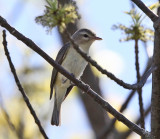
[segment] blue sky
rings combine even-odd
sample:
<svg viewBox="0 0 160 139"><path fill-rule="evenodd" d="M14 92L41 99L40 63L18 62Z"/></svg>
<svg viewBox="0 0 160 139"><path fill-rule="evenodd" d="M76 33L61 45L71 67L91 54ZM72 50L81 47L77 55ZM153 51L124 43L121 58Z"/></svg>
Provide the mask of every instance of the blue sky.
<svg viewBox="0 0 160 139"><path fill-rule="evenodd" d="M82 0L77 1L82 18L80 21L80 28L88 28L93 30L98 36L103 38L103 41L95 42L90 51L92 57L99 62L102 61L102 66L111 72L112 72L119 78L123 80L128 83L134 83L136 80L134 46L134 42L119 42L119 38L123 38L123 34L118 30L114 31L111 28L113 24L121 23L127 25L129 25L131 21L130 17L125 14L124 15L124 11L128 11L131 7L129 0L114 1L110 1L102 0L100 1ZM42 0L37 1L35 0L21 1L23 0L1 0L0 5L4 5L0 9L0 15L4 17L10 24L23 34L33 40L37 44L46 52L51 56L55 57L59 49L62 44L60 41L56 28L54 28L51 34L47 34L45 28L35 23L35 17L42 14L44 9L44 1ZM59 128L50 126L49 123L47 128L47 132L50 137L54 137L64 139L75 138L76 135L79 134L80 138L88 139L93 137L93 134L91 130L81 102L75 94L74 99L70 97L64 102L62 111L62 126ZM110 104L117 108L121 105L130 91L119 86L115 83L103 75L101 81L101 88L103 92L105 99L110 102ZM21 52L23 52L25 45L16 40L15 38L8 34L8 42L13 42L9 44L10 50L14 61L16 61L15 66L20 67L23 62ZM12 91L12 88L5 89L8 83L8 80L2 80L6 77L11 78L8 74L9 71L8 64L2 57L4 55L0 56L0 61L5 63L2 70L1 68L0 79L0 83L2 84L2 88L7 94L3 96L9 96L8 92ZM138 96L136 94L134 98L130 104L128 108L125 112L128 119L134 120L139 114L138 100ZM140 71L143 72L147 57L143 44L139 43ZM145 108L150 104L151 94L151 84L147 84L143 89L143 93L144 103ZM36 55L35 54L35 58L31 60L31 64L35 65L35 63L46 64L46 63L43 59ZM147 17L144 24L152 28L152 23ZM158 1L155 0L150 1L146 0L142 0L148 5ZM150 121L146 120L148 121L146 125L147 130L150 130ZM71 113L76 113L72 120L69 118ZM82 121L80 121L78 115L82 116L81 117ZM153 46L152 41L148 45ZM98 56L103 55L103 59ZM9 82L13 83L12 78ZM61 133L63 130L63 134Z"/></svg>

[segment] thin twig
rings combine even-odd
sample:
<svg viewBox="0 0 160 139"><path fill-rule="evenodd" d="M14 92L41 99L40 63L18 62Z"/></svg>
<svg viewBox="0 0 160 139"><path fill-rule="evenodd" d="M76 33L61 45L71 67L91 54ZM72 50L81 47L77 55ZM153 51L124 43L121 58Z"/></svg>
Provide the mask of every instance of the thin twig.
<svg viewBox="0 0 160 139"><path fill-rule="evenodd" d="M142 89L140 88L136 91L138 92L139 100L140 113L141 117L140 115L141 119L141 123L140 121L141 124L141 127L145 129L144 113L143 103L142 94ZM138 47L138 40L135 40L135 64L136 70L137 80L137 84L139 82L141 77L140 76L139 60L138 56L139 52Z"/></svg>
<svg viewBox="0 0 160 139"><path fill-rule="evenodd" d="M116 77L116 76L109 72L105 69L103 69L100 65L99 66L97 62L92 59L92 58L82 51L81 50L78 46L79 45L75 44L73 40L70 36L68 32L66 33L68 38L73 45L73 46L80 55L93 66L99 71L103 74L104 74L110 78L112 80L113 80L119 85L127 89L138 89L143 87L147 79L150 75L155 69L154 67L151 67L144 75L141 80L142 81L140 81L136 84L131 84L133 85L124 82L124 81L121 80Z"/></svg>
<svg viewBox="0 0 160 139"><path fill-rule="evenodd" d="M23 87L22 87L20 82L16 73L16 71L10 57L9 52L7 48L6 33L4 29L3 31L3 42L5 54L8 60L11 71L12 72L16 83L18 88L22 95L24 100L25 101L28 108L29 108L30 112L33 117L35 121L35 122L37 125L41 133L45 139L49 139L48 138L40 122L40 121L37 116L27 96L25 92L24 91Z"/></svg>
<svg viewBox="0 0 160 139"><path fill-rule="evenodd" d="M158 16L151 11L141 0L131 0L146 14L153 22L154 22L158 20Z"/></svg>
<svg viewBox="0 0 160 139"><path fill-rule="evenodd" d="M30 39L25 37L23 34L19 33L16 29L12 27L7 23L5 19L0 16L0 25L5 28L14 36L18 39L20 40L37 53L42 57L49 63L57 70L66 77L70 80L82 90L85 92L95 101L103 108L110 113L129 128L141 136L151 136L151 134L143 129L144 128L141 128L137 125L128 120L127 118L117 111L107 102L100 96L87 85L82 82L83 81L78 80L75 78L61 66L58 64L50 57L41 49L31 40Z"/></svg>

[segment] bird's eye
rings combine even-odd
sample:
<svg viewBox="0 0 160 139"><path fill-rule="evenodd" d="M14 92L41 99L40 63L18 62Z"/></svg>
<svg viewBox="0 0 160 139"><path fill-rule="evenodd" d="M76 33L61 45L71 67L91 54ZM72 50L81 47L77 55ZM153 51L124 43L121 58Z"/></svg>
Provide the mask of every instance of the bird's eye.
<svg viewBox="0 0 160 139"><path fill-rule="evenodd" d="M86 38L90 37L86 34L82 35Z"/></svg>

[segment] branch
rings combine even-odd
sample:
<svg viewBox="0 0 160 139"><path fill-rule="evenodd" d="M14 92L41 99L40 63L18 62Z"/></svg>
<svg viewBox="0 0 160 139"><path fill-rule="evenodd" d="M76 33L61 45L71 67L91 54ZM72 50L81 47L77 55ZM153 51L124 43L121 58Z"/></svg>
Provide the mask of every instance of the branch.
<svg viewBox="0 0 160 139"><path fill-rule="evenodd" d="M126 139L132 132L133 131L130 130L126 131L124 134L123 132L121 136L119 136L119 139ZM144 115L146 118L148 114L149 114L151 110L151 106L152 105L148 106L149 107L145 110ZM139 117L135 123L138 124L140 124L141 117Z"/></svg>
<svg viewBox="0 0 160 139"><path fill-rule="evenodd" d="M142 94L142 89L141 88L137 90L139 98L139 103L140 113L141 117L140 115L141 119L141 127L145 129L144 113L143 101ZM140 76L140 71L139 62L139 58L138 53L139 55L138 44L138 40L135 40L135 63L137 78L137 82L139 82L141 77Z"/></svg>
<svg viewBox="0 0 160 139"><path fill-rule="evenodd" d="M22 95L24 100L25 101L28 108L29 108L30 112L32 115L35 121L35 122L39 128L39 129L41 133L45 139L49 139L48 138L42 126L41 125L41 124L32 106L31 105L31 104L25 92L24 91L23 87L22 87L20 82L16 73L16 71L10 57L9 52L7 48L6 33L4 29L3 32L3 42L5 54L8 60L10 68L12 72L16 83L18 88Z"/></svg>
<svg viewBox="0 0 160 139"><path fill-rule="evenodd" d="M140 81L136 84L131 85L131 84L126 83L123 81L117 78L116 76L109 72L105 69L104 69L95 61L89 56L87 56L87 54L82 51L77 44L75 44L73 40L70 36L68 32L67 31L67 36L70 41L73 45L73 46L80 55L88 62L103 74L107 75L111 80L113 80L119 85L127 89L131 89L136 90L143 87L147 79L150 75L156 68L151 66L151 67L144 75L141 80L142 81Z"/></svg>
<svg viewBox="0 0 160 139"><path fill-rule="evenodd" d="M108 126L107 124L107 128L106 126L98 136L97 138L101 138L99 139L103 138L107 138L107 137L113 129L114 127L115 121L116 123L116 118L112 119L110 123L109 124ZM136 90L132 90L129 94L127 98L121 106L120 110L121 114L127 107L129 103L135 94L136 92ZM147 64L143 73L143 77L145 73L151 65L152 61L151 57L150 59L149 57Z"/></svg>
<svg viewBox="0 0 160 139"><path fill-rule="evenodd" d="M154 135L156 139L159 139L160 135L159 129L160 129L160 100L159 101L160 95L160 77L159 79L160 75L160 59L159 61L160 57L160 20L158 20L154 25L155 29L154 38L154 44L153 61L153 65L156 66L157 66L157 70L154 71L152 75L152 89L151 106L151 130L153 137Z"/></svg>
<svg viewBox="0 0 160 139"><path fill-rule="evenodd" d="M153 22L154 22L158 20L158 16L151 11L141 0L131 0L146 14Z"/></svg>
<svg viewBox="0 0 160 139"><path fill-rule="evenodd" d="M117 111L107 102L87 85L82 82L79 80L75 78L61 66L58 64L50 57L41 49L31 40L20 33L15 29L8 24L5 19L0 16L0 25L5 28L14 36L18 39L20 40L37 53L42 57L56 69L62 74L69 79L82 90L85 92L95 101L103 108L110 113L129 128L141 136L149 137L151 136L149 132L146 131L142 128L141 128L137 125L128 120L127 118Z"/></svg>
<svg viewBox="0 0 160 139"><path fill-rule="evenodd" d="M106 126L98 136L97 138L99 139L104 138L106 138L114 128L114 126L116 122L116 118L115 118L111 120L109 124L108 126L107 124L107 128ZM136 91L137 90L132 90L125 101L122 105L120 109L121 114L124 110L125 110L131 99L134 95Z"/></svg>

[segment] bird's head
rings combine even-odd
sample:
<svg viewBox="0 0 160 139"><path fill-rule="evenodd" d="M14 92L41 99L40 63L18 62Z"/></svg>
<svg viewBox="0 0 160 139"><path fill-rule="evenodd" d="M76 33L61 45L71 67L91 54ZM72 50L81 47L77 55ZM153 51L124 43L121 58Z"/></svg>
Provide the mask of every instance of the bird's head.
<svg viewBox="0 0 160 139"><path fill-rule="evenodd" d="M81 29L77 31L72 35L72 38L77 45L89 45L89 46L96 40L102 40L102 38L95 36L97 35L90 30L88 29Z"/></svg>

